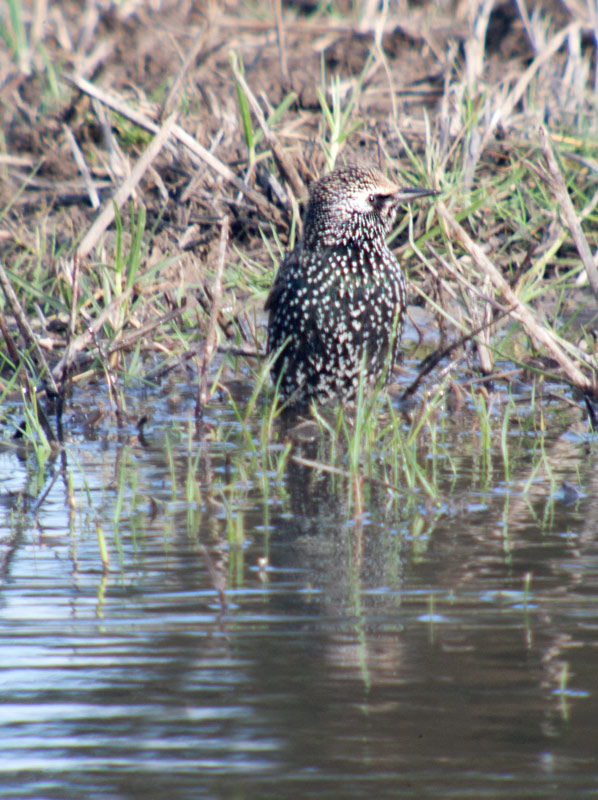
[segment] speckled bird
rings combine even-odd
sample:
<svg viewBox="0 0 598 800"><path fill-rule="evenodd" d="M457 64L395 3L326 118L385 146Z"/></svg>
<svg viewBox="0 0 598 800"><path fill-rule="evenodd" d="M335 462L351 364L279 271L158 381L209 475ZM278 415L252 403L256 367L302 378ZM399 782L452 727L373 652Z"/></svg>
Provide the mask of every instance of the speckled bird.
<svg viewBox="0 0 598 800"><path fill-rule="evenodd" d="M272 367L273 382L280 380L281 398L303 406L312 399L320 403L336 400L345 403L355 399L363 373L366 389L372 387L397 360L406 304L405 278L398 261L385 242L400 205L436 192L418 188L401 188L390 181L377 169L358 166L343 166L322 177L311 188L304 224L304 236L281 263L265 307L269 313L268 334L268 354L277 354Z"/></svg>

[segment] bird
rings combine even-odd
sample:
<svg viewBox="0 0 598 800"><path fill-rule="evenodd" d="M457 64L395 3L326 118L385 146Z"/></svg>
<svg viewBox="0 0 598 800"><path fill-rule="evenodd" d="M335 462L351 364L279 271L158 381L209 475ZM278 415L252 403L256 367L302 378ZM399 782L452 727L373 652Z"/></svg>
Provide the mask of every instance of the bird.
<svg viewBox="0 0 598 800"><path fill-rule="evenodd" d="M303 236L281 262L265 304L268 315L267 353L271 360L271 378L279 387L280 398L287 406L304 407L313 400L318 404L346 404L356 401L362 380L366 391L376 385L381 378L388 380L391 368L397 361L406 305L406 287L404 273L385 240L393 226L400 206L415 199L437 194L434 190L396 185L375 167L349 164L337 168L317 180L310 189L303 227Z"/></svg>

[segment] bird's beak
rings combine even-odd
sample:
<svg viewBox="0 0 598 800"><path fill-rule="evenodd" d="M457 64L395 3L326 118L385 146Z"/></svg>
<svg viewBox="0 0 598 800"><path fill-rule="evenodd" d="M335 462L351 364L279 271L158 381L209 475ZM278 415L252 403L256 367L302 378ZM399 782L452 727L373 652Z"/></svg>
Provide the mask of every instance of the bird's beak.
<svg viewBox="0 0 598 800"><path fill-rule="evenodd" d="M394 195L393 199L396 204L408 203L414 200L425 197L438 195L440 192L436 190L414 187L400 187Z"/></svg>

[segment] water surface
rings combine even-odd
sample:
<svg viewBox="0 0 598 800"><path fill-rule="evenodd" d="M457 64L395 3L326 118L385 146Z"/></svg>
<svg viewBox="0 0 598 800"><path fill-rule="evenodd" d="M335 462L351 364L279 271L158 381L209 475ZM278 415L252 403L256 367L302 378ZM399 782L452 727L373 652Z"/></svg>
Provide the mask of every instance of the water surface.
<svg viewBox="0 0 598 800"><path fill-rule="evenodd" d="M282 475L262 455L260 406L252 419L251 448L226 397L215 400L208 412L209 436L197 442L192 426L193 390L174 384L131 394L131 406L150 417L141 437L133 424L118 429L110 416L90 427L84 413L101 387L78 390L65 418L65 448L39 464L32 449L7 439L0 453L0 796L4 798L209 798L516 797L575 798L598 795L598 441L587 434L580 412L547 402L544 411L551 436L511 431L512 470L507 479L497 437L485 452L472 407L446 414L435 469L435 494L364 483L360 513L351 480L287 459ZM326 443L296 444L300 460L324 458ZM97 526L104 534L111 561L103 569ZM6 431L20 418L17 407L6 409ZM499 432L502 414L499 397L493 415Z"/></svg>

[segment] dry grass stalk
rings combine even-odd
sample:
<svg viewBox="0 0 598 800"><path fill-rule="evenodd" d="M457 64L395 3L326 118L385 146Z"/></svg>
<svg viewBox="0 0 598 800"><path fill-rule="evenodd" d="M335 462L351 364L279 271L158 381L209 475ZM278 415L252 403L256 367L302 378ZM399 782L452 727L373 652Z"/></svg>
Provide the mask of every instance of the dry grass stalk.
<svg viewBox="0 0 598 800"><path fill-rule="evenodd" d="M513 308L504 306L498 303L495 298L482 291L463 276L459 270L459 265L457 264L455 269L428 241L427 246L434 257L442 266L447 272L453 278L464 287L470 297L477 296L485 305L493 309L500 315L508 315ZM456 299L457 295L451 288L449 284L445 283L443 288ZM440 276L438 271L434 270L432 274L440 280ZM446 318L454 324L456 321L447 314ZM428 268L433 268L430 262L426 261ZM425 297L422 292L421 296Z"/></svg>
<svg viewBox="0 0 598 800"><path fill-rule="evenodd" d="M464 187L469 190L472 185L475 171L486 147L494 135L499 124L508 125L513 113L534 77L546 62L553 58L565 43L575 36L579 36L583 28L582 23L574 22L559 31L537 54L529 66L519 77L510 91L506 92L506 84L495 88L489 95L489 102L495 103L496 107L484 131L475 127L471 130L468 151L465 158L464 175ZM472 95L482 75L484 51L484 40L488 23L488 17L494 0L481 0L471 39L467 41L466 50L467 57L466 64L467 84L468 90Z"/></svg>
<svg viewBox="0 0 598 800"><path fill-rule="evenodd" d="M210 313L208 330L200 372L200 380L198 396L196 407L196 417L200 419L208 399L208 370L216 349L217 327L219 311L222 294L222 285L230 225L229 217L225 216L222 221L221 228L218 263L212 291L212 305Z"/></svg>
<svg viewBox="0 0 598 800"><path fill-rule="evenodd" d="M494 362L493 355L490 345L490 336L492 320L491 306L486 302L482 309L477 304L473 292L467 291L462 294L468 307L470 317L480 329L480 333L475 339L481 371L485 375L491 374L494 368ZM487 275L484 283L489 284L489 279ZM489 285L483 288L490 289Z"/></svg>
<svg viewBox="0 0 598 800"><path fill-rule="evenodd" d="M474 96L478 88L478 84L483 74L486 36L490 17L494 4L494 0L480 0L472 10L473 23L471 33L465 44L466 70L466 80L469 93Z"/></svg>
<svg viewBox="0 0 598 800"><path fill-rule="evenodd" d="M536 171L543 177L556 197L559 207L570 231L588 278L594 296L598 302L598 271L587 240L583 232L579 217L574 209L565 181L554 154L549 137L544 126L540 126L540 134L544 156L548 169L548 173L536 167Z"/></svg>
<svg viewBox="0 0 598 800"><path fill-rule="evenodd" d="M282 77L284 82L288 84L289 78L286 47L283 21L282 16L282 4L281 0L273 0L273 4L275 15L277 35L277 41L279 53L279 63Z"/></svg>
<svg viewBox="0 0 598 800"><path fill-rule="evenodd" d="M480 150L482 152L499 124L507 122L523 96L533 78L542 66L554 56L572 34L579 33L582 27L580 23L576 22L569 24L554 36L520 76L507 96L494 113L484 134Z"/></svg>
<svg viewBox="0 0 598 800"><path fill-rule="evenodd" d="M433 248L431 244L427 243L428 248L436 260L460 285L460 295L468 314L468 321L477 329L475 334L466 334L465 341L471 337L475 343L481 368L484 375L490 375L494 367L494 363L490 335L494 322L492 310L496 309L502 317L511 310L503 308L488 294L489 279L486 275L484 291L470 283L460 272L460 265L456 262L457 269L453 269L446 259ZM411 243L419 257L439 282L441 281L439 273L415 246L411 236ZM446 281L442 281L442 286L455 299L457 295L450 287ZM478 304L478 299L482 300L482 305ZM451 323L455 324L456 320L450 319Z"/></svg>
<svg viewBox="0 0 598 800"><path fill-rule="evenodd" d="M478 337L488 331L489 325L485 324L472 331L467 333L441 350L437 350L426 357L416 377L399 396L403 402L414 394L425 377L433 371L439 363L445 359L455 351L463 347L469 341L478 341ZM490 375L487 372L481 380L491 377L496 380L504 376L504 373ZM443 371L446 376L456 365L458 358ZM510 313L511 309L501 310L500 315L504 316ZM487 308L491 308L491 303L488 301ZM509 374L515 374L517 371ZM494 324L495 320L491 323Z"/></svg>
<svg viewBox="0 0 598 800"><path fill-rule="evenodd" d="M11 309L23 338L37 363L38 370L43 374L44 380L48 381L50 391L55 395L58 395L58 389L53 376L46 361L43 351L24 311L21 306L7 274L1 261L0 262L0 285L2 288L8 304Z"/></svg>
<svg viewBox="0 0 598 800"><path fill-rule="evenodd" d="M77 307L79 292L79 273L80 261L76 253L73 258L72 266L71 287L71 303L69 317L69 322L67 330L67 343L65 351L65 361L64 359L65 368L61 380L63 384L67 379L71 345L74 340L77 320Z"/></svg>
<svg viewBox="0 0 598 800"><path fill-rule="evenodd" d="M80 75L73 75L69 76L64 76L64 80L85 94L117 112L122 116L144 129L156 134L158 133L160 126L152 121L142 113L132 108L123 100L113 92L107 92L84 78Z"/></svg>
<svg viewBox="0 0 598 800"><path fill-rule="evenodd" d="M373 28L371 21L375 16L367 12L369 16L363 15L361 23L348 22L344 19L329 17L322 21L312 20L287 20L285 24L285 31L294 33L302 34L312 39L317 36L333 36L335 39L353 34L359 35ZM425 9L419 10L411 7L408 19L394 17L384 24L382 31L383 36L399 33L416 42L424 42L437 52L429 35L430 28L427 24L427 13ZM214 28L239 31L248 31L253 33L270 32L272 28L270 20L250 19L245 19L233 16L229 17L220 14L214 21Z"/></svg>
<svg viewBox="0 0 598 800"><path fill-rule="evenodd" d="M522 323L529 335L542 344L561 367L570 382L584 392L594 394L598 388L596 366L587 362L587 356L572 345L559 337L538 321L534 315L523 303L509 285L500 272L485 254L480 246L475 243L442 202L437 207L439 216L446 226L448 235L456 238L470 255L476 266L483 274L488 275L493 285L512 307L511 316ZM593 380L582 372L572 358L567 354L566 350L575 351L575 356L583 360L594 371Z"/></svg>
<svg viewBox="0 0 598 800"><path fill-rule="evenodd" d="M200 30L199 34L195 37L188 51L185 56L180 68L164 101L160 116L163 118L170 113L177 101L184 80L191 67L199 55L208 39L210 32L210 27L209 22L206 26Z"/></svg>
<svg viewBox="0 0 598 800"><path fill-rule="evenodd" d="M151 333L163 325L181 316L186 306L186 298L182 298L181 306L173 309L129 334L121 338L108 348L108 355L125 350L127 350L134 346L138 341L144 339Z"/></svg>
<svg viewBox="0 0 598 800"><path fill-rule="evenodd" d="M95 333L100 330L105 323L118 308L128 300L134 288L130 287L112 301L98 316L89 326L87 330L70 343L68 350L54 367L52 373L55 379L61 379L65 371L68 370L73 363L78 353L85 349L91 342Z"/></svg>
<svg viewBox="0 0 598 800"><path fill-rule="evenodd" d="M64 125L63 130L72 153L73 157L82 176L87 190L92 208L96 210L100 207L101 202L91 174L80 148L72 132L68 126Z"/></svg>
<svg viewBox="0 0 598 800"><path fill-rule="evenodd" d="M245 184L235 173L195 140L192 136L177 125L174 130L175 137L193 153L208 165L211 169L222 177L250 200L263 212L280 223L281 219L280 213L261 193Z"/></svg>
<svg viewBox="0 0 598 800"><path fill-rule="evenodd" d="M4 315L0 309L0 331L4 339L9 356L14 365L18 365L20 359L18 351L11 334Z"/></svg>
<svg viewBox="0 0 598 800"><path fill-rule="evenodd" d="M270 218L280 224L282 220L280 213L261 193L245 184L234 172L178 125L173 127L173 135L182 144L201 162L207 164L209 168L233 186ZM156 134L160 130L159 126L142 113L131 108L122 100L112 93L106 92L80 76L74 75L66 79L73 85L84 93L98 100L141 127Z"/></svg>
<svg viewBox="0 0 598 800"><path fill-rule="evenodd" d="M172 114L164 123L152 141L137 161L126 181L122 184L112 197L112 202L107 204L94 222L77 249L78 256L83 259L92 251L101 235L113 221L115 217L115 206L119 208L130 196L151 164L159 154L172 132L176 121L176 114Z"/></svg>
<svg viewBox="0 0 598 800"><path fill-rule="evenodd" d="M257 99L250 88L242 72L239 68L237 58L232 58L231 67L235 78L241 87L245 95L253 113L264 134L266 140L281 172L287 179L297 200L301 199L306 195L307 190L292 161L286 153L275 134L270 129Z"/></svg>
<svg viewBox="0 0 598 800"><path fill-rule="evenodd" d="M90 327L89 331L95 345L100 362L104 371L109 397L119 428L125 420L125 412L118 390L118 382L115 374L97 336L97 332Z"/></svg>

